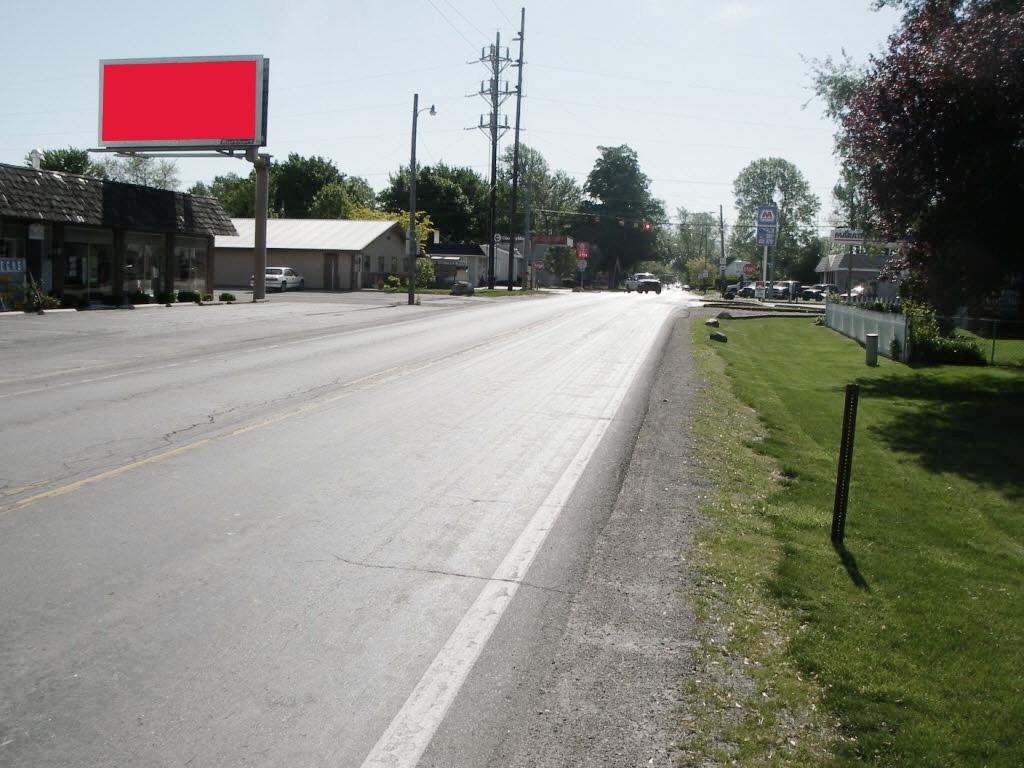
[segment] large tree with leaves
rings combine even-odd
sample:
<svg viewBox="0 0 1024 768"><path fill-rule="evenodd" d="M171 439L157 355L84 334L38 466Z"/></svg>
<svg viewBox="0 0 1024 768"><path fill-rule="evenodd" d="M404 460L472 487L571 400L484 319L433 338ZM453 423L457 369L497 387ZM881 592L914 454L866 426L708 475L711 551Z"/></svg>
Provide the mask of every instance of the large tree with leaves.
<svg viewBox="0 0 1024 768"><path fill-rule="evenodd" d="M513 225L518 236L525 229L525 214L528 206L531 213L531 229L534 233L555 235L568 233L582 198L582 190L576 180L563 171L551 171L549 164L539 151L525 145L519 145L519 179L516 223L510 223L511 207L511 184L513 168L513 147L508 147L500 158L498 175L497 228L502 235L508 235Z"/></svg>
<svg viewBox="0 0 1024 768"><path fill-rule="evenodd" d="M860 186L892 235L908 238L907 263L912 268L915 291L941 309L949 310L960 304L981 301L1004 285L1008 275L1024 272L1024 256L1018 244L1017 230L1024 199L1024 13L1021 3L1004 0L906 0L886 3L907 9L901 29L890 40L886 53L870 61L842 116L844 151L858 173Z"/></svg>
<svg viewBox="0 0 1024 768"><path fill-rule="evenodd" d="M592 252L591 261L594 267L607 273L609 287L613 287L622 275L630 273L636 264L654 258L657 252L655 228L665 217L663 204L650 194L650 179L641 171L637 153L625 144L617 147L598 147L600 154L583 188L585 198L580 205L581 216L575 225L575 232L578 238L594 242L596 247Z"/></svg>
<svg viewBox="0 0 1024 768"><path fill-rule="evenodd" d="M774 204L778 207L778 225L775 245L769 251L774 264L773 277L791 276L810 247L816 242L817 232L816 219L820 205L818 199L811 191L805 178L796 166L780 157L759 158L742 170L734 182L734 194L737 217L731 238L731 251L734 256L756 262L762 259L762 247L756 244L756 215L759 207Z"/></svg>
<svg viewBox="0 0 1024 768"><path fill-rule="evenodd" d="M479 242L486 240L488 187L485 181L471 168L450 166L440 163L433 166L420 166L417 170L417 209L428 213L445 241L454 243ZM390 176L388 185L378 196L378 207L391 211L407 211L409 203L408 167Z"/></svg>

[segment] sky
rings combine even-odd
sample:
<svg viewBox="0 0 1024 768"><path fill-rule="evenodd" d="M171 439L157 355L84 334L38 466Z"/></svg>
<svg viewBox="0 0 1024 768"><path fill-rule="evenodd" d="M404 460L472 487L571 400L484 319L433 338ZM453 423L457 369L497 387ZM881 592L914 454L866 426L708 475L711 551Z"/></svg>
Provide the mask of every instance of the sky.
<svg viewBox="0 0 1024 768"><path fill-rule="evenodd" d="M489 141L476 127L489 107L477 94L489 72L478 59L498 35L515 59L521 9L525 7L522 142L541 152L553 170L564 170L583 184L599 154L598 146L630 145L671 218L681 206L690 211L724 211L726 222L734 221L732 183L743 168L761 157L782 157L799 168L822 203L819 223L825 233L831 221L831 190L839 175L833 149L836 127L813 92L811 61L846 53L859 63L880 52L900 19L893 10L871 11L871 0L726 0L722 2L683 0L572 0L525 3L494 0L193 0L84 3L76 0L0 0L0 162L22 164L30 148L97 147L99 59L262 54L271 60L267 152L282 160L290 153L328 157L345 174L364 177L378 192L410 157L413 93L419 93L421 108L434 103L438 115L420 114L417 135L417 163L468 166L489 175ZM233 158L179 159L181 189L226 173L248 174L251 165ZM516 114L514 97L502 107L512 125ZM517 71L510 67L504 77L514 89ZM511 145L513 133L508 131L499 150Z"/></svg>

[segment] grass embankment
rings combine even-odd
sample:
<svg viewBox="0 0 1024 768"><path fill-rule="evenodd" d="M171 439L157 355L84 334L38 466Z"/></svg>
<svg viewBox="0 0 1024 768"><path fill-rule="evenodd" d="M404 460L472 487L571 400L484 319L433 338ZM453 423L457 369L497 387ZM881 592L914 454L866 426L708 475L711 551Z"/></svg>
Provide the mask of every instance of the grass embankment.
<svg viewBox="0 0 1024 768"><path fill-rule="evenodd" d="M684 723L682 764L700 754L740 765L1020 766L1024 761L1024 456L1018 444L1024 429L1024 371L1017 369L942 367L914 369L881 358L878 368L866 368L860 346L806 319L724 321L728 344L713 344L699 322L694 323L695 356L709 383L696 419L703 464L716 488L705 511L713 521L694 552L704 579L698 587L698 607L705 620L705 655L700 669L708 678L687 693L691 720ZM829 541L844 393L846 383L861 384L845 548L837 551Z"/></svg>

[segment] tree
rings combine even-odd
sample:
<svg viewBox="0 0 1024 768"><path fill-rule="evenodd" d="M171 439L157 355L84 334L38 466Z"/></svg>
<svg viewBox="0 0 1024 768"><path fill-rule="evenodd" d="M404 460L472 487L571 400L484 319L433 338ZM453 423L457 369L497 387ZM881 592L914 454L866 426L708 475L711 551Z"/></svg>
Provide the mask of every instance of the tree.
<svg viewBox="0 0 1024 768"><path fill-rule="evenodd" d="M571 278L577 271L577 260L575 252L571 247L561 245L547 247L544 258L544 269L560 279Z"/></svg>
<svg viewBox="0 0 1024 768"><path fill-rule="evenodd" d="M344 177L332 161L316 155L307 158L295 153L290 153L286 161L279 163L272 163L269 174L274 181L274 193L270 198L270 207L284 218L309 218L314 217L313 209L314 199L321 189L331 184L342 184Z"/></svg>
<svg viewBox="0 0 1024 768"><path fill-rule="evenodd" d="M351 213L357 207L349 197L346 187L343 183L335 181L327 184L322 187L314 194L309 211L311 218L330 219L343 219L352 218Z"/></svg>
<svg viewBox="0 0 1024 768"><path fill-rule="evenodd" d="M677 210L678 249L679 271L685 273L688 283L702 285L713 283L719 272L720 251L718 215L710 212L688 212L684 207Z"/></svg>
<svg viewBox="0 0 1024 768"><path fill-rule="evenodd" d="M737 257L756 262L762 258L762 246L757 246L755 234L758 207L774 204L778 207L778 220L775 245L769 249L775 267L771 275L777 278L790 273L801 262L801 255L817 237L816 219L820 204L803 175L792 163L778 157L757 159L741 171L734 182L734 194L736 202L737 222L731 237L731 251Z"/></svg>
<svg viewBox="0 0 1024 768"><path fill-rule="evenodd" d="M143 156L132 156L124 158L110 157L96 163L97 175L115 181L153 187L168 190L176 190L180 183L177 166L174 161Z"/></svg>
<svg viewBox="0 0 1024 768"><path fill-rule="evenodd" d="M240 218L253 218L255 209L255 173L251 172L248 177L241 177L233 173L215 177L209 185L199 181L189 190L190 194L206 196L217 198L229 217Z"/></svg>
<svg viewBox="0 0 1024 768"><path fill-rule="evenodd" d="M1009 274L1024 272L1024 258L1017 242L1016 228L1024 198L1024 37L1024 12L1019 1L906 0L886 3L907 9L901 29L890 40L886 53L871 60L842 118L843 140L852 165L862 173L857 182L891 234L907 238L906 257L920 296L945 312L967 302L981 302L1004 285Z"/></svg>
<svg viewBox="0 0 1024 768"><path fill-rule="evenodd" d="M547 234L567 234L583 195L579 185L571 176L562 171L551 172L549 164L540 152L521 143L519 150L519 182L517 208L517 220L514 224L510 221L511 207L511 184L513 168L513 147L507 147L499 162L497 208L497 231L506 236L514 226L518 235L524 231L527 205L532 212L531 227L532 232Z"/></svg>
<svg viewBox="0 0 1024 768"><path fill-rule="evenodd" d="M665 218L663 204L651 196L649 178L641 172L637 153L625 144L617 147L598 147L600 154L582 189L587 198L579 205L584 217L573 227L579 238L594 241L597 245L591 258L592 266L607 273L609 287L614 287L620 275L633 271L632 267L639 262L653 258L655 251L655 225Z"/></svg>
<svg viewBox="0 0 1024 768"><path fill-rule="evenodd" d="M87 150L70 147L66 149L52 149L43 151L39 167L43 170L57 171L81 175L98 176L102 175L99 167L91 161ZM26 155L25 161L26 165L31 165L31 155Z"/></svg>
<svg viewBox="0 0 1024 768"><path fill-rule="evenodd" d="M488 187L482 178L469 167L458 168L440 163L435 166L422 166L417 168L417 208L428 213L445 241L456 243L481 242L486 240ZM407 211L409 203L408 167L389 177L389 185L378 195L378 204L387 211Z"/></svg>
<svg viewBox="0 0 1024 768"><path fill-rule="evenodd" d="M369 184L363 178L342 174L330 160L317 156L306 158L292 152L284 163L272 163L268 176L268 207L270 216L286 216L292 218L352 218L356 209L374 207L375 196ZM218 199L230 217L253 218L255 207L255 171L251 171L245 178L233 173L217 177L208 185L200 181L189 190L193 194L211 196Z"/></svg>

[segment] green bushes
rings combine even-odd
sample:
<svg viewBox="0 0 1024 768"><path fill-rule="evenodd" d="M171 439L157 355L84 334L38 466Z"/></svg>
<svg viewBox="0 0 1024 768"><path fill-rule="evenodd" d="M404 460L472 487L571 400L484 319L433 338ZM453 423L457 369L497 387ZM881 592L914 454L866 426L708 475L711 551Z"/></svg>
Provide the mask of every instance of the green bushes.
<svg viewBox="0 0 1024 768"><path fill-rule="evenodd" d="M177 303L201 303L201 296L199 292L185 290L178 292L177 299Z"/></svg>
<svg viewBox="0 0 1024 768"><path fill-rule="evenodd" d="M177 292L173 291L163 291L156 294L157 303L166 304L173 304L177 299Z"/></svg>
<svg viewBox="0 0 1024 768"><path fill-rule="evenodd" d="M224 292L219 295L219 301L227 303L232 303L237 300L234 294L228 292ZM211 298L212 301L212 295Z"/></svg>
<svg viewBox="0 0 1024 768"><path fill-rule="evenodd" d="M904 311L907 318L910 343L911 363L923 364L986 365L986 360L980 347L971 339L956 334L955 329L949 321L944 322L931 307L922 304L906 302L904 306Z"/></svg>

